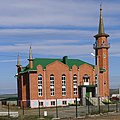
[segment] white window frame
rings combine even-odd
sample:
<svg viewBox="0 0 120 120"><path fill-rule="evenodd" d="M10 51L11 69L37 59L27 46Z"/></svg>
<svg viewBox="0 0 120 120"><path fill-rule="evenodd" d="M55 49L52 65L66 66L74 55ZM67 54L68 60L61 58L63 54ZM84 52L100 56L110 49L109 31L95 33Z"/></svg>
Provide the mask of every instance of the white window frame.
<svg viewBox="0 0 120 120"><path fill-rule="evenodd" d="M86 73L83 77L83 81L84 85L89 85L90 78Z"/></svg>
<svg viewBox="0 0 120 120"><path fill-rule="evenodd" d="M67 105L67 101L63 100L65 101L62 101L62 105Z"/></svg>
<svg viewBox="0 0 120 120"><path fill-rule="evenodd" d="M51 101L51 106L55 106L55 101Z"/></svg>
<svg viewBox="0 0 120 120"><path fill-rule="evenodd" d="M73 79L73 89L74 95L77 95L78 93L78 89L77 86L78 88L77 83L77 76L78 75L74 74Z"/></svg>
<svg viewBox="0 0 120 120"><path fill-rule="evenodd" d="M62 76L62 96L65 96L66 94L66 75L64 73Z"/></svg>
<svg viewBox="0 0 120 120"><path fill-rule="evenodd" d="M42 76L40 73L38 76L38 96L40 97L44 94L42 93L43 91L42 86L43 88L42 81L43 81Z"/></svg>
<svg viewBox="0 0 120 120"><path fill-rule="evenodd" d="M40 102L39 100L39 106L42 107L44 106L44 102Z"/></svg>
<svg viewBox="0 0 120 120"><path fill-rule="evenodd" d="M50 76L50 95L53 96L55 95L55 88L54 85L55 87L54 83L55 85L54 76L52 73Z"/></svg>

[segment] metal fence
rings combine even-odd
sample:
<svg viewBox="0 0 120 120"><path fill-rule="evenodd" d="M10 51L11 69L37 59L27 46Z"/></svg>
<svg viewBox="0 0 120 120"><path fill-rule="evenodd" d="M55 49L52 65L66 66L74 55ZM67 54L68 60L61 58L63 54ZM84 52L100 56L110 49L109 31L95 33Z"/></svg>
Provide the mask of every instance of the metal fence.
<svg viewBox="0 0 120 120"><path fill-rule="evenodd" d="M98 100L96 105L93 105L90 101L91 98L87 97L89 98L84 98L85 101L86 99L86 105L84 106L82 106L80 102L79 104L76 97L76 99L75 103L68 106L63 106L65 107L59 106L58 107L56 103L56 106L48 108L44 108L40 106L37 108L26 108L25 109L24 104L22 108L19 107L14 105L9 105L9 101L7 105L0 105L0 116L4 115L3 114L9 117L13 115L14 116L22 118L28 117L27 118L31 116L32 117L41 118L45 118L47 117L51 119L52 118L75 118L88 115L92 115L96 114L112 112L120 112L120 102L118 101L114 101L113 103L109 102L109 101L105 103L103 100L103 102L104 104L101 103L101 98L99 97L96 99ZM18 116L17 114L18 112Z"/></svg>

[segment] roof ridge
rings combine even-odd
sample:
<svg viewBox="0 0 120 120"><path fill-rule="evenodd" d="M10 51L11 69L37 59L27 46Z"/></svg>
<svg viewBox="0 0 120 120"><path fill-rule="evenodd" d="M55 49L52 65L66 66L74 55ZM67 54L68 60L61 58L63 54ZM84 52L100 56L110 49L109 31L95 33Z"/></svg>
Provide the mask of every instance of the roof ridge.
<svg viewBox="0 0 120 120"><path fill-rule="evenodd" d="M60 59L63 60L61 58L33 58L36 59Z"/></svg>
<svg viewBox="0 0 120 120"><path fill-rule="evenodd" d="M91 64L82 60L78 59L67 59L67 62L64 62L64 60L59 58L34 58L33 61L33 68L31 69L27 67L28 65L25 67L21 67L23 68L22 72L26 72L30 70L34 70L32 71L37 70L37 66L40 65L41 65L43 69L46 69L46 66L56 61L58 61L66 65L71 69L73 65L74 66L75 65L79 67L80 66L83 64L87 64L93 67L95 66Z"/></svg>

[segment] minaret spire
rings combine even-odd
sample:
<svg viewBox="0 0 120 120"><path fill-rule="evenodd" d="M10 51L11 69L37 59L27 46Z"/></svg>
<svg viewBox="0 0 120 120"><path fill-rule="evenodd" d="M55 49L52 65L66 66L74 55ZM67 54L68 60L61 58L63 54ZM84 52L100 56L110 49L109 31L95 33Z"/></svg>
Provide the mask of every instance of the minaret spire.
<svg viewBox="0 0 120 120"><path fill-rule="evenodd" d="M102 2L101 0L100 9L100 16L99 21L98 34L93 37L97 38L102 36L109 37L109 35L105 33L103 20L102 11Z"/></svg>
<svg viewBox="0 0 120 120"><path fill-rule="evenodd" d="M99 27L98 34L104 34L104 25L102 15L102 4L100 4L100 14Z"/></svg>
<svg viewBox="0 0 120 120"><path fill-rule="evenodd" d="M33 66L33 60L32 53L32 49L30 45L29 56L29 60L28 58L29 62L29 68L32 68Z"/></svg>
<svg viewBox="0 0 120 120"><path fill-rule="evenodd" d="M33 59L32 54L32 49L30 45L29 57L29 60L32 60Z"/></svg>
<svg viewBox="0 0 120 120"><path fill-rule="evenodd" d="M17 62L17 66L20 66L20 57L18 52Z"/></svg>

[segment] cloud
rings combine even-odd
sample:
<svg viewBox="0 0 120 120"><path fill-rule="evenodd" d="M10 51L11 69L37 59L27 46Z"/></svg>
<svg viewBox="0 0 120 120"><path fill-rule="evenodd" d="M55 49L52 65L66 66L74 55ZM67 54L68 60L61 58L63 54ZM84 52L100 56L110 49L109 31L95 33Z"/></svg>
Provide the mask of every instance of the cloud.
<svg viewBox="0 0 120 120"><path fill-rule="evenodd" d="M30 25L63 25L88 26L96 26L97 20L98 22L99 8L99 2L95 1L85 0L87 1L83 1L73 0L75 1L69 0L70 1L66 0L39 0L33 1L35 0L27 0L17 1L13 0L12 2L9 2L9 0L4 0L7 2L1 2L0 7L0 11L4 11L5 12L0 12L0 24L3 25L25 25L23 26ZM116 11L120 11L120 8L118 7L119 3L110 3L104 2L103 9L106 15L110 13L110 14L115 15L113 14L118 12ZM114 17L111 16L111 18L108 20L114 23L116 23L117 22L112 21L116 19L110 20ZM86 4L86 3L90 5L89 6L87 5Z"/></svg>
<svg viewBox="0 0 120 120"><path fill-rule="evenodd" d="M74 27L76 28L72 27L74 28L68 28L70 27L66 28L62 27L64 28L62 29L58 27L59 28L47 28L49 29L43 28L37 28L39 29L35 28L37 29L32 28L34 29L29 28L17 29L6 29L0 30L0 35L29 35L33 34L31 35L46 34L82 34L80 35L85 34L91 31L85 30L76 30L79 28Z"/></svg>
<svg viewBox="0 0 120 120"><path fill-rule="evenodd" d="M110 76L110 88L119 88L120 87L120 83L119 80L120 76Z"/></svg>
<svg viewBox="0 0 120 120"><path fill-rule="evenodd" d="M30 1L29 0L29 5L28 2L28 1L16 1L10 3L8 8L6 5L7 9L6 9L3 7L0 8L3 12L4 10L4 15L1 11L1 18L0 16L1 21L1 25L17 25L15 24L24 25L32 25L30 24L39 25L75 25L79 25L77 24L83 25L87 19L86 18L88 15L89 17L89 21L90 21L94 20L87 11L87 10L79 10L82 9L86 9L87 7L84 3L78 4L78 2L71 1L65 0L64 1L46 0L32 1L34 0ZM1 4L1 6L5 5L5 3ZM90 25L89 22L87 22L85 23ZM94 5L91 4L93 9L93 7ZM91 10L90 8L89 12ZM82 17L79 16L82 15ZM92 21L91 24L93 23ZM92 13L91 11L90 13Z"/></svg>
<svg viewBox="0 0 120 120"><path fill-rule="evenodd" d="M38 54L55 55L59 55L64 54L73 55L86 54L93 51L92 43L93 45L94 41L94 39L89 30L71 30L50 29L16 29L8 30L10 29L4 29L6 30L1 30L0 33L1 35L10 36L16 36L18 39L21 35L21 40L19 41L17 41L10 45L6 44L6 45L4 44L0 46L0 52L21 52L28 53L29 47L31 45L32 45L33 51ZM110 56L120 56L120 50L118 49L120 44L120 42L115 38L119 38L119 30L115 31L111 31L109 32L113 35L110 38L109 42L111 43L110 54ZM70 39L66 38L59 39L60 36L79 36L79 39ZM49 37L45 40L39 39L39 37L35 39L34 36L47 36ZM32 36L32 40L27 42L27 41L25 36ZM53 39L56 35L58 37L54 39ZM13 41L14 37L10 40ZM89 41L88 40L88 39L93 39ZM74 48L72 51L71 48ZM112 40L110 39L114 39L114 41ZM52 34L52 38L51 36ZM116 43L115 41L116 39ZM3 40L2 42L4 42Z"/></svg>
<svg viewBox="0 0 120 120"><path fill-rule="evenodd" d="M89 49L90 51L91 45L75 45L74 46L73 41L70 40L65 42L66 41L61 40L63 41L60 41L56 42L56 43L52 41L53 42L53 46L50 39L50 41L48 40L48 42L42 43L44 44L37 43L39 44L34 44L32 45L33 53L43 54L54 55L62 55L60 54L64 55L62 54L74 55L72 54L76 55L82 53L80 54L88 53ZM28 47L30 47L26 44L18 44L16 45L15 45L11 46L13 45L0 46L0 52L13 52L18 51L26 53L27 52L28 54ZM64 45L66 43L68 42L70 42L68 43L70 44L71 41L71 45L68 45L68 44ZM77 40L74 42L78 42ZM49 42L50 42L50 44L48 43Z"/></svg>
<svg viewBox="0 0 120 120"><path fill-rule="evenodd" d="M120 33L119 35L120 31L120 30L116 30L118 28L116 28L113 30L109 30L110 38L112 41L116 41L116 39L119 39L120 37ZM118 40L117 40L119 43L120 43Z"/></svg>
<svg viewBox="0 0 120 120"><path fill-rule="evenodd" d="M7 60L0 60L0 63L4 63L11 62L17 62L16 58L15 60L11 60L5 59ZM20 59L20 61L25 61L27 59Z"/></svg>
<svg viewBox="0 0 120 120"><path fill-rule="evenodd" d="M7 60L5 56L0 58L1 67L3 67L1 79L4 83L0 85L5 88L11 86L9 85L16 86L11 83L11 76L14 76L15 72L15 60L7 55L12 56L19 52L21 56L28 58L29 46L32 45L33 53L33 57L45 57L60 57L64 55L67 55L73 58L79 58L82 56L86 56L90 54L90 53L94 51L92 45L96 40L92 37L97 33L99 21L99 6L100 2L96 0L18 0L1 0L0 3L0 54L6 54L8 59ZM115 56L120 57L120 52L119 48L120 44L119 40L120 38L120 29L119 31L120 25L120 10L119 3L120 5L120 0L112 1L114 0L109 0L103 1L103 16L105 28L106 33L110 34L110 38L108 40L112 46L109 50L111 56ZM119 69L115 65L111 65L111 75L116 74L114 71ZM21 65L25 66L27 63L23 60ZM110 63L115 63L113 59L111 59ZM9 82L10 80L10 84L5 84ZM5 71L8 67L7 72Z"/></svg>
<svg viewBox="0 0 120 120"><path fill-rule="evenodd" d="M120 57L120 52L119 45L120 47L120 42L116 43L111 44L110 53L111 57L112 56Z"/></svg>
<svg viewBox="0 0 120 120"><path fill-rule="evenodd" d="M8 36L8 40L11 41L11 45L5 44L7 40L5 41L0 41L0 43L4 43L4 44L0 46L0 52L12 52L16 51L19 52L19 51L23 52L28 53L29 47L31 45L32 45L34 52L37 53L38 53L39 50L39 54L53 54L53 55L68 54L73 55L73 54L77 55L83 53L87 54L86 53L93 50L92 44L94 43L94 39L93 36L95 33L95 31L87 30L80 30L77 28L72 28L62 29L58 28L40 29L31 29L27 28L29 29L5 29L0 31L0 35L5 37ZM109 32L110 34L110 38L108 38L109 41L111 46L110 51L110 56L120 56L120 50L118 49L120 44L120 43L118 40L120 37L119 33L120 31L118 30L110 30ZM75 49L71 51L71 48L73 48ZM60 38L62 39L59 39ZM48 52L49 50L49 53ZM77 52L78 51L80 52Z"/></svg>

